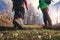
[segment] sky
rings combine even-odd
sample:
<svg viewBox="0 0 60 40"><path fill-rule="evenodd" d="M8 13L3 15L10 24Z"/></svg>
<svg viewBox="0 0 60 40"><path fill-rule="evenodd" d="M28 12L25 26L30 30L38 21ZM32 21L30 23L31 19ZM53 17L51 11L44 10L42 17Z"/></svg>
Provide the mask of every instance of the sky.
<svg viewBox="0 0 60 40"><path fill-rule="evenodd" d="M60 23L60 1L54 4L49 6L49 14L52 20L52 22L53 24ZM52 10L53 10L53 11L52 12Z"/></svg>
<svg viewBox="0 0 60 40"><path fill-rule="evenodd" d="M7 12L8 10L10 13L13 6L12 5L12 1L10 0L0 0L0 12Z"/></svg>

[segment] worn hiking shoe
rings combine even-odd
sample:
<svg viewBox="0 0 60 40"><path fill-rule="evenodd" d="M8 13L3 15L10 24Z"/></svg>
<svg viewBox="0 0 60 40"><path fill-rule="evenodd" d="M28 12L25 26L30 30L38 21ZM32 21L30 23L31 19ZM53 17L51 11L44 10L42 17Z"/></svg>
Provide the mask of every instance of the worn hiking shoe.
<svg viewBox="0 0 60 40"><path fill-rule="evenodd" d="M22 26L20 25L15 21L13 21L13 22L15 29L19 30L23 30Z"/></svg>

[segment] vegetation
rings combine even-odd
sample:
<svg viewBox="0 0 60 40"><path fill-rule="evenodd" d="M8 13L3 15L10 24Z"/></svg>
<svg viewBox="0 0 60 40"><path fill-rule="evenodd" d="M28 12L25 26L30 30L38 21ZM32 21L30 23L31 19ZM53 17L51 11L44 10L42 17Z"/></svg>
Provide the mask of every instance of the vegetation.
<svg viewBox="0 0 60 40"><path fill-rule="evenodd" d="M51 30L45 29L41 28L43 29L37 29L25 30L11 30L7 31L9 30L1 31L0 32L0 40L60 40L60 31L58 30Z"/></svg>

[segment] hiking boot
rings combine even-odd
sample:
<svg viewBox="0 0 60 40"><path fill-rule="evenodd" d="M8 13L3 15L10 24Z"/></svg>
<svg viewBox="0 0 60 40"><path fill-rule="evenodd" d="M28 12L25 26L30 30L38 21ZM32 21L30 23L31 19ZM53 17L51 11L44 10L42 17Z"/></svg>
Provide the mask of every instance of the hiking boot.
<svg viewBox="0 0 60 40"><path fill-rule="evenodd" d="M19 30L23 30L22 26L20 25L15 21L13 21L13 22L15 29Z"/></svg>

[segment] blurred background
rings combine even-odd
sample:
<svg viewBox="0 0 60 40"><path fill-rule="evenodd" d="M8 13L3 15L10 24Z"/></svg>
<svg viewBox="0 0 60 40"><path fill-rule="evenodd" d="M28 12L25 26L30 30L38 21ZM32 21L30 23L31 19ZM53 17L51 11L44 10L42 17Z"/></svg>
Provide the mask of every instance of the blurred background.
<svg viewBox="0 0 60 40"><path fill-rule="evenodd" d="M39 4L39 0L32 0L34 1L30 0L27 0L28 5L28 9L27 11L25 6L25 16L24 23L27 24L33 24L44 25L43 19L43 15L40 9L37 9L37 8ZM53 25L58 24L60 23L60 0L52 0L55 2L52 2L49 6L49 14L51 18L52 22ZM14 3L10 0L0 0L0 13L7 14L11 17L12 17L13 20L14 16L14 10L12 13L12 7L13 7L12 3Z"/></svg>

